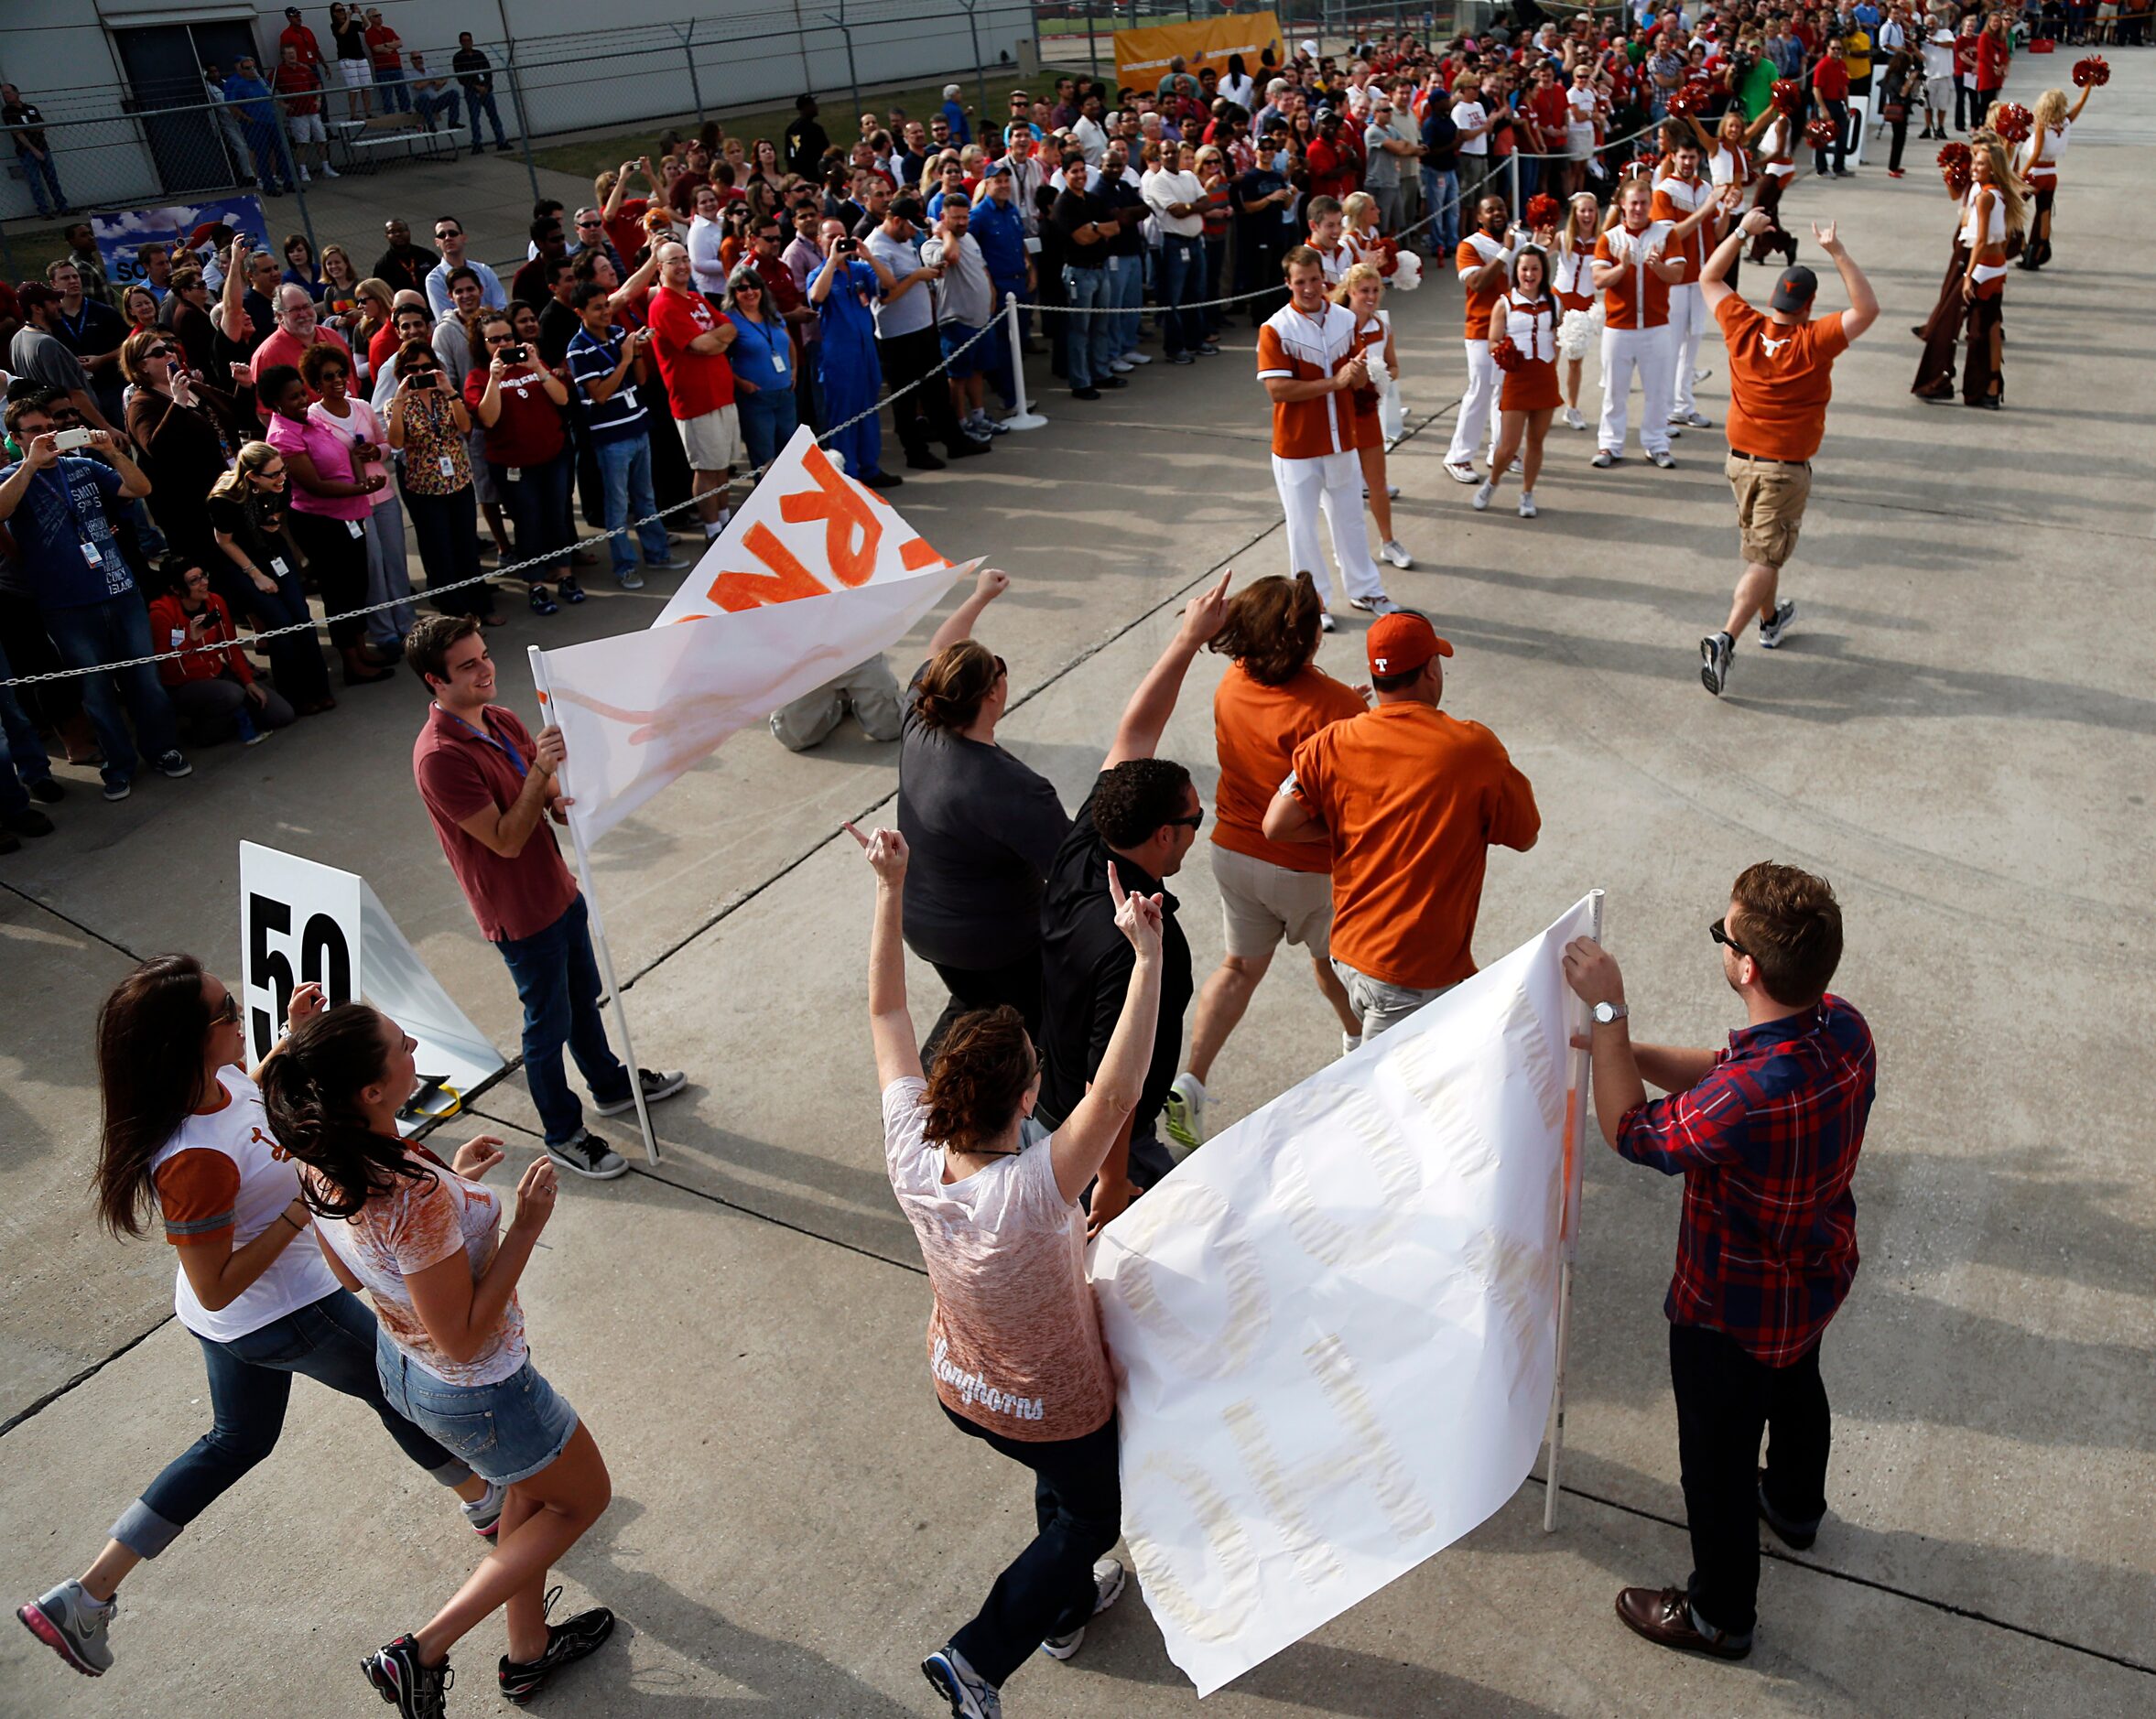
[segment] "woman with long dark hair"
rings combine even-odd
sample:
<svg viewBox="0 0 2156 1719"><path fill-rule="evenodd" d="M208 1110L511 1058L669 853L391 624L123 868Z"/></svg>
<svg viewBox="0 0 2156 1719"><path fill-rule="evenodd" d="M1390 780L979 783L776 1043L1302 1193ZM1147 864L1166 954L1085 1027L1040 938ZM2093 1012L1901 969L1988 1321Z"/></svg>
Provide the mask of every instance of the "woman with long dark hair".
<svg viewBox="0 0 2156 1719"><path fill-rule="evenodd" d="M1259 578L1231 600L1224 626L1206 647L1232 659L1215 693L1213 709L1219 767L1210 860L1221 900L1224 956L1197 995L1188 1058L1165 1101L1164 1122L1177 1158L1203 1143L1211 1065L1245 1012L1282 942L1301 946L1311 961L1316 985L1340 1022L1344 1054L1359 1045L1361 1022L1329 960L1332 908L1330 841L1279 843L1262 836L1263 811L1291 770L1296 746L1323 728L1365 710L1362 697L1316 666L1325 611L1311 574L1299 571L1292 580L1276 575Z"/></svg>
<svg viewBox="0 0 2156 1719"><path fill-rule="evenodd" d="M121 372L133 385L124 425L151 484L150 513L173 550L207 568L223 570L201 503L256 421L253 382L234 377L235 390L191 375L179 337L155 328L130 333L119 350ZM242 593L227 590L227 602Z"/></svg>
<svg viewBox="0 0 2156 1719"><path fill-rule="evenodd" d="M924 1056L932 1064L945 1035L962 1013L1003 1005L1016 1009L1030 1032L1038 1033L1043 1011L1040 913L1046 874L1069 827L1054 785L996 742L997 727L1010 699L1010 681L1003 661L971 635L981 614L1010 585L1006 572L984 568L972 591L932 637L927 659L911 678L902 729L897 821L910 849L905 903L908 946L932 965L951 993L949 1001L928 1033Z"/></svg>
<svg viewBox="0 0 2156 1719"><path fill-rule="evenodd" d="M1062 1660L1078 1652L1089 1620L1120 1596L1126 1573L1108 1553L1121 1530L1114 1390L1083 1255L1088 1224L1078 1202L1133 1114L1151 1058L1161 993L1162 899L1122 892L1112 861L1107 874L1117 925L1134 953L1121 1008L1092 1084L1052 1136L1031 1119L1041 1081L1037 1050L1015 1009L968 1012L951 1025L931 1075L925 1079L905 991L903 919L908 846L894 829L863 835L848 824L877 875L869 1003L892 1188L916 1234L935 1298L927 1333L928 1365L940 1405L954 1427L1033 1471L1039 1534L998 1579L978 1614L921 1664L926 1680L963 1719L1000 1714L1000 1686L1037 1649Z"/></svg>
<svg viewBox="0 0 2156 1719"><path fill-rule="evenodd" d="M505 1496L388 1405L376 1372L376 1323L356 1298L339 1287L315 1244L297 1172L272 1132L257 1085L243 1069L246 1041L238 999L191 956L165 954L142 963L106 997L96 1029L103 1124L93 1186L100 1217L115 1235L137 1236L154 1216L179 1254L175 1310L205 1355L213 1427L161 1472L113 1526L107 1544L84 1573L16 1609L23 1624L78 1671L99 1676L114 1662L107 1637L117 1584L145 1558L154 1558L276 1445L295 1372L368 1404L410 1459L465 1500L464 1516L482 1535L493 1534ZM292 992L287 1026L300 1030L322 1011L321 988L305 983Z"/></svg>
<svg viewBox="0 0 2156 1719"><path fill-rule="evenodd" d="M233 609L252 614L259 629L277 633L267 643L273 680L300 716L321 714L337 708L325 660L311 619L300 572L306 563L288 529L289 478L282 454L264 441L248 441L237 449L232 467L209 490L203 512L220 557L211 581Z"/></svg>
<svg viewBox="0 0 2156 1719"><path fill-rule="evenodd" d="M1493 308L1490 327L1494 348L1511 348L1501 368L1499 440L1485 481L1473 495L1473 506L1486 511L1516 457L1522 462L1522 490L1518 510L1521 518L1535 518L1534 485L1541 470L1547 428L1563 398L1557 376L1557 337L1562 312L1551 286L1548 254L1541 247L1528 243L1514 251L1507 290Z"/></svg>
<svg viewBox="0 0 2156 1719"><path fill-rule="evenodd" d="M596 1649L612 1631L614 1615L601 1606L553 1626L546 1621L546 1574L609 1505L612 1482L590 1429L530 1363L515 1288L556 1202L553 1162L541 1153L519 1178L513 1221L501 1232L504 1200L478 1179L504 1159L497 1139L479 1137L446 1162L400 1135L396 1118L417 1085L412 1038L370 1005L351 1002L305 1021L264 1068L264 1099L272 1130L300 1165L305 1202L318 1218L323 1257L348 1289L367 1288L379 1315L374 1363L389 1401L505 1493L494 1547L428 1623L365 1656L362 1668L371 1686L406 1719L439 1719L451 1646L491 1614L505 1607L509 1653L498 1662L498 1685L512 1701L527 1701L555 1671Z"/></svg>

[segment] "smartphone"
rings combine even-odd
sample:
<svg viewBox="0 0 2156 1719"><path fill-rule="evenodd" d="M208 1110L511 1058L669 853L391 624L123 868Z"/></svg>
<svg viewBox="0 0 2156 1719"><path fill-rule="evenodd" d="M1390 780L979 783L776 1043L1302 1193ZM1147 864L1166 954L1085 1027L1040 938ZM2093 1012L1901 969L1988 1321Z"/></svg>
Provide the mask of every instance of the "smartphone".
<svg viewBox="0 0 2156 1719"><path fill-rule="evenodd" d="M54 446L59 452L66 452L88 447L93 432L87 427L73 427L54 432Z"/></svg>
<svg viewBox="0 0 2156 1719"><path fill-rule="evenodd" d="M528 349L521 343L504 347L501 351L502 360L507 363L521 363L526 361L528 354Z"/></svg>
<svg viewBox="0 0 2156 1719"><path fill-rule="evenodd" d="M435 372L428 371L411 378L411 385L415 390L430 391L439 386L439 376Z"/></svg>

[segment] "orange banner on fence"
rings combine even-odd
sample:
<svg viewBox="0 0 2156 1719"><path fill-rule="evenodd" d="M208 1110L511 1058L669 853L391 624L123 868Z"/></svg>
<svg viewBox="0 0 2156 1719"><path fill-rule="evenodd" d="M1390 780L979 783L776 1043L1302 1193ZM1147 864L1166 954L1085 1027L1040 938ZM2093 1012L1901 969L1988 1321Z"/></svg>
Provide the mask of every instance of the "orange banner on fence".
<svg viewBox="0 0 2156 1719"><path fill-rule="evenodd" d="M1247 75L1259 77L1259 56L1271 48L1278 63L1286 58L1282 32L1274 13L1267 11L1195 22L1120 30L1113 35L1118 82L1123 86L1153 88L1167 71L1172 59L1180 55L1192 75L1207 65L1225 76L1230 55L1241 54Z"/></svg>

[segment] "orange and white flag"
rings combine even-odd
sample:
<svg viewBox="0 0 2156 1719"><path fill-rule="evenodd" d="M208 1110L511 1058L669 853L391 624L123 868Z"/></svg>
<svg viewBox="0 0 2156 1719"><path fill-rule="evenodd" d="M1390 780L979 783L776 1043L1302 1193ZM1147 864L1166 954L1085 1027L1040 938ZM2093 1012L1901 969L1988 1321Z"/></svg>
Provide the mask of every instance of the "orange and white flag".
<svg viewBox="0 0 2156 1719"><path fill-rule="evenodd" d="M565 731L575 819L586 842L594 842L735 732L898 642L973 563L956 567L911 528L882 496L843 473L802 427L648 630L543 653L551 697L547 716Z"/></svg>

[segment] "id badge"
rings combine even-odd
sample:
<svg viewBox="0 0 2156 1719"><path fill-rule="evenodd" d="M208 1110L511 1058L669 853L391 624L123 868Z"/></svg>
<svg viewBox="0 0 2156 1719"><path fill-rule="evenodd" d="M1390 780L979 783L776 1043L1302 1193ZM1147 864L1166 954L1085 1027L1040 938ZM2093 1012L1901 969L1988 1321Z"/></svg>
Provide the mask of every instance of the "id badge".
<svg viewBox="0 0 2156 1719"><path fill-rule="evenodd" d="M183 645L186 636L184 631L179 629L172 629L170 632L170 648L178 649Z"/></svg>
<svg viewBox="0 0 2156 1719"><path fill-rule="evenodd" d="M507 482L515 483L520 481L523 474L520 467L505 467L504 478Z"/></svg>
<svg viewBox="0 0 2156 1719"><path fill-rule="evenodd" d="M455 470L453 459L450 456L444 454L438 458L438 466L441 477L445 479L453 479Z"/></svg>
<svg viewBox="0 0 2156 1719"><path fill-rule="evenodd" d="M285 561L281 557L271 557L270 564L278 578L287 577L288 569Z"/></svg>
<svg viewBox="0 0 2156 1719"><path fill-rule="evenodd" d="M349 536L355 540L363 538L364 534L362 523L356 520L348 520L344 522Z"/></svg>
<svg viewBox="0 0 2156 1719"><path fill-rule="evenodd" d="M86 540L80 543L79 546L87 566L92 569L103 570L103 560L97 546L92 542Z"/></svg>
<svg viewBox="0 0 2156 1719"><path fill-rule="evenodd" d="M1024 242L1024 247L1028 254L1039 254L1042 249L1042 242L1038 236L1027 236Z"/></svg>
<svg viewBox="0 0 2156 1719"><path fill-rule="evenodd" d="M775 351L772 354L773 366L775 373L785 374L787 371L785 354Z"/></svg>

